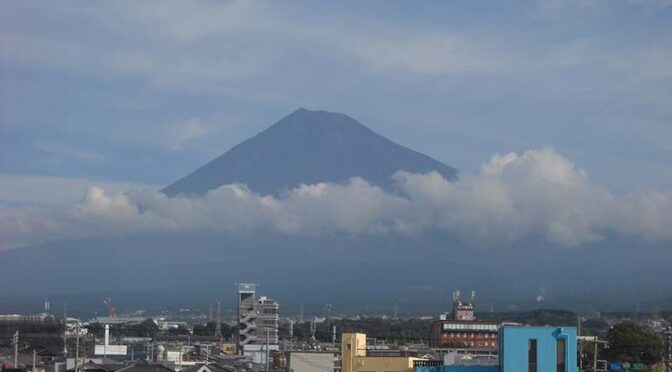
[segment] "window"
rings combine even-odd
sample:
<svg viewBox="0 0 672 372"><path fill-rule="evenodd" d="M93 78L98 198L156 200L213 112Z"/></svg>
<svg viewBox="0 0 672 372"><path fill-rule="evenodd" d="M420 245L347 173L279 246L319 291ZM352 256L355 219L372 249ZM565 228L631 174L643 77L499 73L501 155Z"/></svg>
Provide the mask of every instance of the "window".
<svg viewBox="0 0 672 372"><path fill-rule="evenodd" d="M537 372L537 340L535 339L529 339L528 342L528 372Z"/></svg>
<svg viewBox="0 0 672 372"><path fill-rule="evenodd" d="M556 345L556 358L557 372L567 372L565 361L566 357L566 343L565 339L558 339Z"/></svg>

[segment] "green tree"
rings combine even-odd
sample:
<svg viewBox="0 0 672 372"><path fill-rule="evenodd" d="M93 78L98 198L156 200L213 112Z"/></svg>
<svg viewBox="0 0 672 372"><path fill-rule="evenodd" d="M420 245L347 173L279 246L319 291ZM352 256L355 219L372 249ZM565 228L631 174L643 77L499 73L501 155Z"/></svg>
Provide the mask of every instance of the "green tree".
<svg viewBox="0 0 672 372"><path fill-rule="evenodd" d="M607 355L612 361L627 362L641 362L649 365L657 363L661 360L664 347L663 340L647 328L631 321L627 321L615 325L607 334L607 339L609 343L609 347L607 350Z"/></svg>
<svg viewBox="0 0 672 372"><path fill-rule="evenodd" d="M104 326L97 322L93 322L95 323L91 323L85 327L88 329L88 333L93 335L96 337L103 337L104 333Z"/></svg>
<svg viewBox="0 0 672 372"><path fill-rule="evenodd" d="M199 336L214 336L216 331L216 322L209 322L206 324L195 324L193 327L193 334ZM221 323L221 327L222 337L225 339L230 339L236 328L231 326L225 323Z"/></svg>

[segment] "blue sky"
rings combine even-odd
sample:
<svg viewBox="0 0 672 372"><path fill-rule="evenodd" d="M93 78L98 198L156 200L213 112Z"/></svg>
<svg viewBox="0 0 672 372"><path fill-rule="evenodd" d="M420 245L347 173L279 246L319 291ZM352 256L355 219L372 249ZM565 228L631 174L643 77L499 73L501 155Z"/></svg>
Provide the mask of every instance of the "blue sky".
<svg viewBox="0 0 672 372"><path fill-rule="evenodd" d="M47 188L45 202L71 197L68 191L53 186L65 183L81 195L80 186L94 183L121 187L127 183L165 186L300 107L345 112L379 133L457 168L474 172L493 155L550 147L587 171L593 181L619 195L641 188L672 189L672 2L668 0L605 0L469 1L267 2L88 2L39 2L7 1L0 3L0 178L5 186L2 197L5 204L26 202L19 190L8 190L7 185L19 185L27 190Z"/></svg>

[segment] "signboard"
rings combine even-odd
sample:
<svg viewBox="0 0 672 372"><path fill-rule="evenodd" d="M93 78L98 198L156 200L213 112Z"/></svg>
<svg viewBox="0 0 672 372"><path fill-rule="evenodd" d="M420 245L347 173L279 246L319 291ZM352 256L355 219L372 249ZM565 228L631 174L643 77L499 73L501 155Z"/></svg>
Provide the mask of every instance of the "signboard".
<svg viewBox="0 0 672 372"><path fill-rule="evenodd" d="M617 362L613 362L609 364L609 371L615 371L613 372L622 371L642 371L646 369L646 366L642 363L633 363L625 362L621 363Z"/></svg>

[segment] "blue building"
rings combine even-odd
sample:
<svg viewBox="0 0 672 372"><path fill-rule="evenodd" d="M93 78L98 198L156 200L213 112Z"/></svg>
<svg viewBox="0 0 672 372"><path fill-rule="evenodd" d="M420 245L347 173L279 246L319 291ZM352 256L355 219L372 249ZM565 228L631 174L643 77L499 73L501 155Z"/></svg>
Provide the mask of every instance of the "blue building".
<svg viewBox="0 0 672 372"><path fill-rule="evenodd" d="M501 343L499 361L502 372L575 372L577 368L577 337L576 328L535 327L513 326L503 326L500 332Z"/></svg>
<svg viewBox="0 0 672 372"><path fill-rule="evenodd" d="M553 327L536 327L505 325L500 330L499 365L491 366L447 365L436 367L415 367L413 372L577 372L577 337L576 328L572 327L563 328Z"/></svg>

